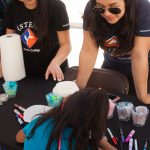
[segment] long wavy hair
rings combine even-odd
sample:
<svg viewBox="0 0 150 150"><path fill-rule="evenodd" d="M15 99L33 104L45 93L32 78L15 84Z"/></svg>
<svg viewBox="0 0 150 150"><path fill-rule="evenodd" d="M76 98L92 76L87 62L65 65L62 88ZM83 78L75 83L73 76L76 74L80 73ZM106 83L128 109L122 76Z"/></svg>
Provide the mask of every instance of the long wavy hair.
<svg viewBox="0 0 150 150"><path fill-rule="evenodd" d="M35 9L34 10L34 19L33 21L35 22L33 22L36 29L36 33L38 37L39 41L40 44L42 49L46 49L49 48L50 44L49 28L49 18L48 20L49 15L48 12L49 0L37 0L37 5ZM16 2L14 3L21 4L24 3L17 0L13 0Z"/></svg>
<svg viewBox="0 0 150 150"><path fill-rule="evenodd" d="M68 149L72 150L73 144L73 139L75 139L76 140L75 145L75 149L78 150L84 150L88 148L88 146L90 146L92 150L97 150L98 148L99 142L102 137L104 131L106 126L106 120L108 112L109 107L108 96L107 92L101 89L88 88L83 90L79 91L67 98L64 105L63 110L61 105L58 107L51 110L45 115L39 119L27 138L31 138L34 133L35 132L37 127L41 125L42 123L50 118L53 118L54 122L52 133L50 133L46 150L50 150L53 141L55 140L59 141L59 137L60 138L64 128L72 128L72 132L71 132L68 140L69 144Z"/></svg>
<svg viewBox="0 0 150 150"><path fill-rule="evenodd" d="M119 43L119 48L115 51L114 55L119 55L125 53L127 53L133 48L134 44L134 30L136 22L136 0L124 0L125 2L125 13L124 15L119 21L120 26L117 31L117 36ZM101 15L96 13L93 11L91 11L90 15L87 19L86 17L87 22L89 25L89 30L91 35L97 42L97 46L99 46L99 44L102 49L106 50L104 46L105 36L106 34L111 32L111 26ZM91 2L91 10L93 10L93 8L96 4L96 0L90 0Z"/></svg>

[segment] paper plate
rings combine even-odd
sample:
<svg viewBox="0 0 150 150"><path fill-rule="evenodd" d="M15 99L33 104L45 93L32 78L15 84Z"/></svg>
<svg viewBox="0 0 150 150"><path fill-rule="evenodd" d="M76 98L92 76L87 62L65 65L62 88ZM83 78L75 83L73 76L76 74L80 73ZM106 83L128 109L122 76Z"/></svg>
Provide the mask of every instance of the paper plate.
<svg viewBox="0 0 150 150"><path fill-rule="evenodd" d="M29 107L24 111L24 121L26 122L30 122L34 119L41 115L42 114L46 113L53 108L45 105L34 105Z"/></svg>

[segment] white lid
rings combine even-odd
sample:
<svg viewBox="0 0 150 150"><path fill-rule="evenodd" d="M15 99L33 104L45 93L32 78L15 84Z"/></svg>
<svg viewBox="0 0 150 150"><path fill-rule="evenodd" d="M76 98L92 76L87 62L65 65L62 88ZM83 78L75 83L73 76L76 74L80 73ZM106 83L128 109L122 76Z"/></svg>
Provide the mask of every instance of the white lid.
<svg viewBox="0 0 150 150"><path fill-rule="evenodd" d="M79 91L79 89L76 83L72 81L63 81L58 83L57 83L53 89L53 91L52 92L57 95L59 96L66 97L78 91Z"/></svg>

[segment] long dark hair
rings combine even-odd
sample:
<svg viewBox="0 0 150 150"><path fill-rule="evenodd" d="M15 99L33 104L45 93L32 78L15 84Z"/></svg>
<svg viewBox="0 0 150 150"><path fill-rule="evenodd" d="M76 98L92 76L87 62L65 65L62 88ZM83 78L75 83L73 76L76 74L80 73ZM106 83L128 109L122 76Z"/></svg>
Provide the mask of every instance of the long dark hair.
<svg viewBox="0 0 150 150"><path fill-rule="evenodd" d="M46 49L49 48L50 44L51 44L50 42L49 27L49 23L48 19L49 21L48 16L49 18L48 12L49 0L37 0L37 6L35 12L34 18L35 24L38 30L37 29L37 33L39 40L39 41L42 47L42 49Z"/></svg>
<svg viewBox="0 0 150 150"><path fill-rule="evenodd" d="M118 29L117 30L117 36L119 43L119 48L115 51L114 55L118 55L129 52L133 47L134 45L134 31L136 20L136 0L124 0L125 2L125 13L124 15L119 21L116 25L119 23L120 25ZM89 25L89 30L91 35L97 42L97 46L99 46L99 44L102 49L106 50L104 46L104 42L106 39L104 38L106 34L107 33L111 32L112 29L110 24L99 14L98 14L93 11L92 11L90 15L90 17L86 18ZM91 8L92 10L96 3L96 0L90 0L91 2Z"/></svg>
<svg viewBox="0 0 150 150"><path fill-rule="evenodd" d="M42 49L46 49L49 48L50 44L49 26L49 21L48 17L49 17L48 11L48 7L50 4L49 5L49 0L37 0L37 5L35 9L34 10L34 17L33 15L34 19L33 22L36 29L36 31L35 31L38 37L38 39ZM18 4L21 4L24 3L17 0L13 0Z"/></svg>
<svg viewBox="0 0 150 150"><path fill-rule="evenodd" d="M53 141L56 140L58 141L64 128L68 127L72 127L72 131L69 137L69 145L68 150L72 150L73 143L73 139L75 139L76 140L75 145L75 149L78 150L84 150L88 148L90 145L92 150L97 150L98 148L98 144L100 140L101 139L106 126L106 120L108 112L109 106L108 97L107 92L100 89L88 88L83 90L79 91L67 98L64 105L63 109L62 111L62 106L55 108L50 111L45 115L38 120L37 123L32 130L28 138L32 137L37 127L39 126L45 121L50 118L54 118L54 126L51 134L48 140L48 142L46 150L49 150L51 146Z"/></svg>

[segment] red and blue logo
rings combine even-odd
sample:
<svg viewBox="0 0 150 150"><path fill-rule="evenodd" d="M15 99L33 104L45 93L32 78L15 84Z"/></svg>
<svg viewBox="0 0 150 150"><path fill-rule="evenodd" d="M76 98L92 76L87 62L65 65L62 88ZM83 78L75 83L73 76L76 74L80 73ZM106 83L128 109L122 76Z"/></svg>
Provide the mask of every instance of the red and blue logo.
<svg viewBox="0 0 150 150"><path fill-rule="evenodd" d="M29 48L30 48L36 43L38 39L36 35L34 34L30 28L28 28L28 30L27 28L21 36L21 39L24 44Z"/></svg>

